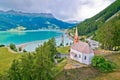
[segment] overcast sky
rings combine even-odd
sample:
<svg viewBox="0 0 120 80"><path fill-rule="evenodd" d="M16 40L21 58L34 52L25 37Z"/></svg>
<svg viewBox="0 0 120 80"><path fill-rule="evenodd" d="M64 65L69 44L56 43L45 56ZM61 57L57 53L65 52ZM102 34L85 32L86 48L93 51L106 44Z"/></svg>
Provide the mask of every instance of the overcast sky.
<svg viewBox="0 0 120 80"><path fill-rule="evenodd" d="M116 0L0 0L0 10L12 10L10 9L14 10L26 12L37 13L51 13L56 17L63 20L76 20L80 21L93 16L105 8L113 2Z"/></svg>

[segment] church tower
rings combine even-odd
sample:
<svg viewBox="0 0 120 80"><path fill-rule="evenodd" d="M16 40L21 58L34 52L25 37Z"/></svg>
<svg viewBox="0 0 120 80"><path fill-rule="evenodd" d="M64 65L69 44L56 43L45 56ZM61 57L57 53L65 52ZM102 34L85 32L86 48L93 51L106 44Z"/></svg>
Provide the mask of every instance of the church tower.
<svg viewBox="0 0 120 80"><path fill-rule="evenodd" d="M76 30L74 38L74 44L76 44L79 40L77 27L76 26Z"/></svg>
<svg viewBox="0 0 120 80"><path fill-rule="evenodd" d="M62 46L64 46L64 35L62 35L61 42Z"/></svg>

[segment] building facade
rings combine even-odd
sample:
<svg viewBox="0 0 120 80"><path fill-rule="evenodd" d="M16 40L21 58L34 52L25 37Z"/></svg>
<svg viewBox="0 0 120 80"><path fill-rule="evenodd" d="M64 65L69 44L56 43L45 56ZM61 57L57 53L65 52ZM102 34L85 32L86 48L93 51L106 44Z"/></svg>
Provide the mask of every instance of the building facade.
<svg viewBox="0 0 120 80"><path fill-rule="evenodd" d="M70 51L70 58L84 64L88 64L87 65L91 64L91 61L94 55L94 52L91 48L88 43L80 41L78 36L78 32L76 27L76 32L74 38L74 44L71 46Z"/></svg>

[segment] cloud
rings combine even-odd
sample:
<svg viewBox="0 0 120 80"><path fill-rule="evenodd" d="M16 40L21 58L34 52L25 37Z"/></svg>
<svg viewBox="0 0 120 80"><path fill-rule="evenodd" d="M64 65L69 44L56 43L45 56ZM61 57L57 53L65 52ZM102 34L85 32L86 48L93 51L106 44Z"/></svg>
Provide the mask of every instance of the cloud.
<svg viewBox="0 0 120 80"><path fill-rule="evenodd" d="M78 11L76 14L77 14L76 19L80 20L78 19L83 20L85 20L83 19L89 18L93 16L98 13L104 9L114 1L108 0L87 0L85 0L90 2L88 3L84 2L86 3L84 4L83 5L78 7L79 10Z"/></svg>
<svg viewBox="0 0 120 80"><path fill-rule="evenodd" d="M0 9L3 10L8 10L12 9L14 10L26 12L37 13L51 13L56 17L63 20L83 20L87 18L89 18L93 16L105 8L109 5L114 1L116 0L0 0Z"/></svg>

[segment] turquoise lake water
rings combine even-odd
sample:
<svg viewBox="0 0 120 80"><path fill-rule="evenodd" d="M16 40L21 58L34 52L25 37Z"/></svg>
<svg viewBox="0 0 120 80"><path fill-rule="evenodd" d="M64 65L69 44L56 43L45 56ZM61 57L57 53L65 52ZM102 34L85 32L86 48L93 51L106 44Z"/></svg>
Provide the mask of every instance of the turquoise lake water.
<svg viewBox="0 0 120 80"><path fill-rule="evenodd" d="M23 49L24 49L30 52L33 51L35 51L36 47L38 47L38 46L43 44L45 41L49 40L49 39L54 37L56 40L56 45L58 46L61 44L62 40L62 35L64 35L64 45L66 45L66 42L69 46L72 42L72 40L68 38L67 34L66 36L64 32L58 31L31 31L17 32L10 32L4 31L6 32L0 32L0 44L9 45L11 43L12 43L16 44L17 48L18 48L24 45Z"/></svg>
<svg viewBox="0 0 120 80"><path fill-rule="evenodd" d="M28 31L26 32L0 32L0 44L4 44L7 45L11 43L20 44L28 42L36 41L40 40L44 40L49 39L53 37L56 37L54 38L62 36L63 33L62 32L54 31Z"/></svg>

